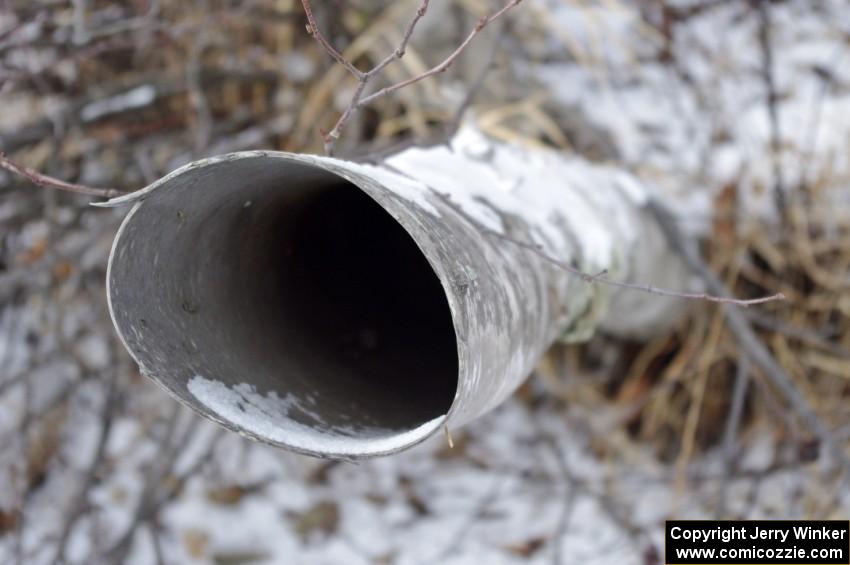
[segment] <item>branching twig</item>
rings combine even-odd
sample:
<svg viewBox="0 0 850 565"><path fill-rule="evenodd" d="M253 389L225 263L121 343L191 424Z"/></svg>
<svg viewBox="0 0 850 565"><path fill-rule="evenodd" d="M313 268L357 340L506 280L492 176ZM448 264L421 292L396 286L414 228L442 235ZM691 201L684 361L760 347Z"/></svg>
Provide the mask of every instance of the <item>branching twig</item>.
<svg viewBox="0 0 850 565"><path fill-rule="evenodd" d="M377 99L427 78L446 71L482 30L488 25L519 4L522 0L513 0L494 13L480 18L466 38L454 51L439 64L420 74L381 89L364 97L367 84L392 62L403 57L410 39L416 26L427 11L429 0L422 0L413 18L407 27L400 44L386 57L368 71L361 71L330 44L318 29L310 0L301 0L308 21L307 31L336 61L342 65L359 81L348 105L331 130L323 135L326 153L332 154L334 143L350 119L359 109Z"/></svg>
<svg viewBox="0 0 850 565"><path fill-rule="evenodd" d="M364 98L358 102L358 107L369 103L381 97L422 80L426 78L446 71L482 30L490 23L500 17L512 8L519 4L522 0L513 0L494 14L480 18L475 26L463 42L445 59L437 65L419 75L384 88Z"/></svg>
<svg viewBox="0 0 850 565"><path fill-rule="evenodd" d="M303 8L308 21L307 26L307 32L312 37L339 63L343 65L351 74L360 79L365 75L359 70L338 51L329 42L320 31L316 23L310 0L302 0Z"/></svg>
<svg viewBox="0 0 850 565"><path fill-rule="evenodd" d="M45 175L34 170L23 166L11 160L2 152L0 152L0 168L22 177L39 186L56 189L64 191L98 197L109 198L116 197L126 193L117 189L107 188L97 188L84 185L70 183Z"/></svg>
<svg viewBox="0 0 850 565"><path fill-rule="evenodd" d="M498 27L486 60L479 70L477 75L470 84L463 98L454 111L452 118L446 124L438 134L426 139L409 138L378 149L373 149L358 155L348 155L344 157L352 160L377 164L382 163L388 157L411 147L425 148L443 145L450 145L450 141L459 130L470 107L484 84L487 77L496 65L496 56L499 50L500 41L507 26Z"/></svg>

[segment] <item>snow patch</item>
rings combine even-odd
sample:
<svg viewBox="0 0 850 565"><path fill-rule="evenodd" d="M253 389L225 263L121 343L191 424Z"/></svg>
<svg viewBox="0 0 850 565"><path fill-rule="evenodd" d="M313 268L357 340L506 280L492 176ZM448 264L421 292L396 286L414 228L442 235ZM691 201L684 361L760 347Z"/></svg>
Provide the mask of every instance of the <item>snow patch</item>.
<svg viewBox="0 0 850 565"><path fill-rule="evenodd" d="M153 102L156 96L156 89L150 85L143 85L115 96L106 99L93 102L85 106L81 111L81 118L85 121L92 121L114 113L130 109L143 107Z"/></svg>
<svg viewBox="0 0 850 565"><path fill-rule="evenodd" d="M188 381L187 389L201 403L223 419L249 434L299 450L336 454L342 456L371 455L394 451L414 444L430 435L444 422L446 416L441 416L423 424L412 430L402 431L371 427L354 429L349 427L322 427L320 418L304 410L300 399L292 395L279 396L274 390L264 395L259 393L254 385L243 383L231 387L224 383L196 375ZM319 425L309 426L295 420L290 414L293 409L305 412L314 417Z"/></svg>

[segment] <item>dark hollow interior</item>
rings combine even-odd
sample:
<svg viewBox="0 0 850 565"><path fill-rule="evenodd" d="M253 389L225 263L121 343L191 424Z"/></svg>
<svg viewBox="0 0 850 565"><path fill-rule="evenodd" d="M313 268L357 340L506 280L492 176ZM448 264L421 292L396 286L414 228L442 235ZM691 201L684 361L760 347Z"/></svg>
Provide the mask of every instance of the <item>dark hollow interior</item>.
<svg viewBox="0 0 850 565"><path fill-rule="evenodd" d="M342 436L365 440L387 438L410 431L447 414L455 398L458 375L457 343L449 304L439 279L411 237L389 213L358 187L320 168L285 159L261 157L230 159L178 175L132 212L117 241L110 265L110 307L123 338L145 372L200 411L277 442L323 453L345 452ZM400 447L429 433L427 429L420 434L399 439ZM231 411L234 391L242 395L235 407L246 414Z"/></svg>
<svg viewBox="0 0 850 565"><path fill-rule="evenodd" d="M253 304L248 306L261 312L257 321L268 328L256 354L281 361L263 368L265 373L278 371L274 384L278 391L310 399L308 412L317 415L323 423L348 433L371 429L400 431L413 429L448 412L456 392L458 367L455 334L446 295L437 277L417 245L395 219L356 186L335 180L324 186L313 185L301 191L287 187L271 192L274 197L256 199L251 206L258 209L248 230L254 242L245 242L255 250L263 250L246 264Z"/></svg>

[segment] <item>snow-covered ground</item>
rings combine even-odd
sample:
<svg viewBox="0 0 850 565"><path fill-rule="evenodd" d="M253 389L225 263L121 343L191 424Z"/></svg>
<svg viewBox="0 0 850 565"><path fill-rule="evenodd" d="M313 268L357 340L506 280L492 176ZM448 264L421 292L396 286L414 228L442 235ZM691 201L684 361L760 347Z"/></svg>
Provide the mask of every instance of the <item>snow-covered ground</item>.
<svg viewBox="0 0 850 565"><path fill-rule="evenodd" d="M177 480L169 473L159 485L145 485L158 463L168 458L169 447L154 439L165 431L164 421L153 424L134 410L115 419L106 448L104 473L92 486L88 499L92 512L76 524L68 536L67 556L71 562L88 563L93 543L109 548L135 523L133 543L127 549L130 563L154 563L159 550L167 563L550 563L557 557L563 563L655 563L663 545L663 520L668 517L703 518L717 515L753 518L806 517L808 509L829 503L830 489L825 483L816 491L805 491L806 480L795 467L765 473L762 481L750 478L774 467L775 455L767 429L748 444L738 472L743 478L728 483L716 453L695 461L686 472L684 490L677 490L680 477L632 443L600 413L568 409L547 399L538 381L532 401L515 399L456 434L452 450L441 435L401 455L356 463L318 461L249 442L180 410L175 420L176 436L190 435L173 468L177 477L189 472L189 478L163 505L155 523L138 515L139 506L152 502ZM27 563L50 562L56 549L51 537L67 518L67 506L98 440L99 395L80 390L75 401L80 407L61 451L69 468L55 468L28 506L23 544ZM129 403L148 414L157 405L171 411L165 394L140 382L128 390L136 398ZM846 491L839 490L836 515L850 507ZM8 538L2 547L6 563L14 546ZM726 510L716 508L725 489Z"/></svg>
<svg viewBox="0 0 850 565"><path fill-rule="evenodd" d="M619 161L665 188L671 195L703 197L735 182L739 186L747 214L769 214L773 210L774 154L787 191L807 182L824 183L846 205L850 187L850 159L847 148L850 125L850 7L841 0L812 1L800 0L773 4L768 11L770 24L769 36L777 115L776 153L770 117L759 14L748 2L718 2L677 26L669 41L643 18L639 10L630 2L561 2L554 0L529 7L551 15L544 19L556 39L551 50L567 49L577 61L542 63L527 71L544 80L556 102L579 109L588 120L609 134ZM707 3L680 1L667 3L685 13L688 7ZM658 22L662 16L657 9L646 7L647 19ZM669 50L670 58L659 56Z"/></svg>
<svg viewBox="0 0 850 565"><path fill-rule="evenodd" d="M15 267L0 272L0 555L0 563L51 563L61 546L69 563L92 563L91 551L133 563L346 563L659 563L665 517L846 517L850 511L847 488L812 464L800 468L765 429L750 430L742 442L737 479L728 481L721 452L696 456L685 469L663 464L624 432L613 407L564 406L548 395L541 380L487 416L454 433L452 450L442 434L403 454L356 464L315 460L249 442L193 416L136 373L110 330L102 284L108 248L120 215L108 211L70 208L48 203L52 221L29 220L4 240ZM613 143L611 158L704 214L709 196L735 181L744 200L743 215L772 216L777 170L788 191L807 180L841 204L822 213L847 215L850 178L850 5L844 0L792 0L770 6L771 36L778 129L772 133L757 14L748 2L721 2L678 25L670 47L675 65L658 59L666 40L640 17L638 1L525 1L516 12L548 28L547 57L527 72L545 83L557 103L576 108ZM0 223L15 217L21 199L0 200ZM53 225L63 226L63 239L47 250L39 249ZM684 10L696 1L671 2ZM24 297L14 294L25 279ZM582 374L564 377L580 384ZM774 165L774 144L782 158ZM100 440L107 420L109 437Z"/></svg>

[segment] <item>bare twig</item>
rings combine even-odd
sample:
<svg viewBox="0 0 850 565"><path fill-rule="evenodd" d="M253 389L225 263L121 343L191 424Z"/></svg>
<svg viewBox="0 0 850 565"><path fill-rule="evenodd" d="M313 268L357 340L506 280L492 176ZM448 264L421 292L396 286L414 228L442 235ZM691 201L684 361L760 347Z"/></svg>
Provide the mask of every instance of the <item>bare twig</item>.
<svg viewBox="0 0 850 565"><path fill-rule="evenodd" d="M441 198L444 203L454 209L477 227L483 234L492 236L509 243L531 251L540 258L590 284L600 283L613 287L639 291L657 295L683 299L698 300L745 307L787 299L783 293L749 299L738 299L723 293L717 292L713 294L701 293L689 293L659 288L652 285L648 285L616 281L607 277L607 270L594 274L587 273L567 262L555 258L547 254L542 245L515 239L507 235L488 228L459 209L451 199L449 194L443 193L431 187L434 194ZM388 164L384 164L386 168L402 175L407 176L404 172Z"/></svg>
<svg viewBox="0 0 850 565"><path fill-rule="evenodd" d="M600 283L614 287L645 292L651 294L684 299L697 300L747 307L786 299L785 295L781 293L750 299L739 299L734 297L703 293L689 293L658 288L654 286L616 281L607 277L607 270L594 274L587 273L567 262L559 260L544 253L542 245L521 241L492 230L484 230L489 234L523 248L531 250L539 257L565 271L574 275L591 284Z"/></svg>
<svg viewBox="0 0 850 565"><path fill-rule="evenodd" d="M468 88L462 100L455 110L453 116L437 134L431 137L424 139L409 138L378 149L371 149L361 154L348 155L344 157L357 161L380 164L388 157L411 147L425 148L443 145L449 145L451 140L461 127L464 117L481 89L489 73L494 69L501 39L506 26L501 25L494 35L492 46L487 55L487 59Z"/></svg>
<svg viewBox="0 0 850 565"><path fill-rule="evenodd" d="M738 362L732 400L724 431L723 442L723 455L725 470L729 478L733 475L735 468L735 443L740 426L749 382L750 364L749 357L745 354L741 354ZM716 516L719 520L725 515L729 481L722 481L721 490L718 496L718 505L716 511Z"/></svg>
<svg viewBox="0 0 850 565"><path fill-rule="evenodd" d="M165 554L163 550L161 538L162 534L162 529L159 525L152 522L148 526L149 531L157 565L166 565Z"/></svg>
<svg viewBox="0 0 850 565"><path fill-rule="evenodd" d="M429 0L422 0L414 16L408 25L400 43L392 52L368 71L361 71L332 46L318 29L310 0L301 0L308 21L307 31L335 61L342 65L359 81L348 105L330 131L323 134L326 154L332 154L335 141L340 137L342 131L352 116L364 106L382 97L427 78L446 71L482 30L518 4L523 0L513 0L494 13L480 18L465 40L447 57L440 63L430 69L410 78L381 89L364 97L367 84L392 62L403 57L410 39L416 26L427 11Z"/></svg>
<svg viewBox="0 0 850 565"><path fill-rule="evenodd" d="M361 71L330 44L320 31L316 23L310 0L301 0L308 21L307 28L308 33L339 63L343 65L358 81L358 85L353 94L351 100L331 131L323 135L326 153L332 154L334 141L339 137L341 131L351 117L361 106L360 102L368 82L392 62L402 58L405 54L408 42L417 24L427 11L429 0L423 0L408 26L401 42L397 48L369 71Z"/></svg>
<svg viewBox="0 0 850 565"><path fill-rule="evenodd" d="M472 104L484 83L488 75L494 67L496 62L496 56L499 50L498 48L506 27L503 22L495 33L495 38L487 56L487 59L470 85L463 99L456 109L453 117L446 130L445 136L446 144L460 128L464 117Z"/></svg>
<svg viewBox="0 0 850 565"><path fill-rule="evenodd" d="M567 538L567 531L580 489L578 483L566 463L567 459L556 439L547 433L542 435L545 443L549 445L552 451L561 476L565 491L564 502L559 518L556 533L552 538L553 550L553 565L559 565L563 563L564 546ZM537 423L538 432L543 428Z"/></svg>
<svg viewBox="0 0 850 565"><path fill-rule="evenodd" d="M812 346L823 349L840 358L850 359L850 350L837 342L838 334L831 335L825 332L820 332L806 328L793 326L775 318L758 311L753 310L747 312L747 316L752 324L763 329L781 334Z"/></svg>
<svg viewBox="0 0 850 565"><path fill-rule="evenodd" d="M733 303L725 304L727 325L737 339L740 346L754 363L760 367L769 380L780 392L790 407L795 410L809 429L833 454L844 470L850 470L850 462L844 450L814 411L807 400L798 390L791 377L780 365L752 328L749 321L742 311L734 307ZM690 239L680 230L672 213L661 203L654 199L649 202L649 208L671 246L683 259L692 272L702 278L708 290L722 297L728 297L729 293L722 281L714 274L701 257Z"/></svg>
<svg viewBox="0 0 850 565"><path fill-rule="evenodd" d="M190 443L197 440L196 431L202 420L191 415L190 420L180 435L177 434L177 418L173 415L168 420L169 432L163 443L162 465L154 466L148 474L139 502L129 527L121 538L104 554L107 562L123 562L132 545L133 539L138 529L145 524L158 524L158 515L163 506L172 500L180 493L187 480L195 475L213 457L215 450L225 433L223 429L216 429L202 454L198 457L181 473L177 473L178 460ZM170 475L172 479L167 486L163 487L163 480ZM177 405L173 414L179 413Z"/></svg>
<svg viewBox="0 0 850 565"><path fill-rule="evenodd" d="M57 550L54 563L64 563L68 543L72 529L79 518L86 512L88 501L89 491L96 480L96 476L104 458L106 451L107 442L110 436L113 423L118 391L115 378L106 378L108 384L101 419L101 431L93 459L84 475L65 520L57 545Z"/></svg>
<svg viewBox="0 0 850 565"><path fill-rule="evenodd" d="M651 545L651 541L644 530L631 520L630 512L622 508L617 500L596 488L587 480L577 475L567 464L568 459L555 434L543 427L540 417L540 411L532 412L532 423L541 444L551 450L566 490L557 533L551 541L557 546L553 547L553 561L556 565L562 560L563 544L573 507L579 497L588 498L596 502L601 511L622 531L628 544L637 552Z"/></svg>
<svg viewBox="0 0 850 565"><path fill-rule="evenodd" d="M209 145L212 131L212 115L209 102L203 87L201 79L202 69L202 57L209 44L206 34L202 31L196 37L195 41L191 44L186 69L186 80L190 103L194 112L193 126L195 131L195 149L199 154Z"/></svg>
<svg viewBox="0 0 850 565"><path fill-rule="evenodd" d="M359 70L338 51L329 42L320 31L317 25L310 0L302 0L302 5L308 21L307 28L308 34L316 40L336 61L342 65L353 75L359 79L363 77L364 73Z"/></svg>
<svg viewBox="0 0 850 565"><path fill-rule="evenodd" d="M401 59L405 54L407 46L415 28L419 21L425 14L429 4L429 0L422 0L420 5L408 26L398 47L388 56L365 74L370 77L375 75L382 71L388 65L395 60Z"/></svg>
<svg viewBox="0 0 850 565"><path fill-rule="evenodd" d="M473 29L462 43L445 59L437 65L419 75L384 88L358 101L358 107L369 103L381 97L422 80L426 78L446 71L475 38L487 25L500 17L508 11L520 3L523 0L513 0L496 12L491 15L483 17L478 21Z"/></svg>
<svg viewBox="0 0 850 565"><path fill-rule="evenodd" d="M770 141L772 157L774 181L774 195L778 211L783 219L787 218L788 211L786 190L780 155L781 149L781 137L778 102L778 96L774 74L774 58L771 37L771 24L768 3L758 0L755 4L759 19L759 41L762 58L762 73L767 93L767 108L770 126Z"/></svg>
<svg viewBox="0 0 850 565"><path fill-rule="evenodd" d="M461 547L462 544L476 524L480 523L481 518L494 503L498 501L500 492L505 481L500 477L495 478L491 487L480 499L466 520L455 534L448 545L447 545L432 562L444 562Z"/></svg>
<svg viewBox="0 0 850 565"><path fill-rule="evenodd" d="M125 192L116 189L108 188L96 188L78 184L70 183L45 175L34 170L23 166L11 160L2 152L0 152L0 168L4 169L14 174L25 178L38 186L97 197L110 198L125 194Z"/></svg>
<svg viewBox="0 0 850 565"><path fill-rule="evenodd" d="M157 502L157 494L165 478L174 467L181 451L194 430L195 420L190 420L182 437L178 437L178 428L180 413L179 405L175 404L171 407L169 414L164 422L165 436L159 440L160 456L147 471L139 500L132 518L124 533L103 556L106 563L123 563L129 551L138 528L148 520L152 515Z"/></svg>

